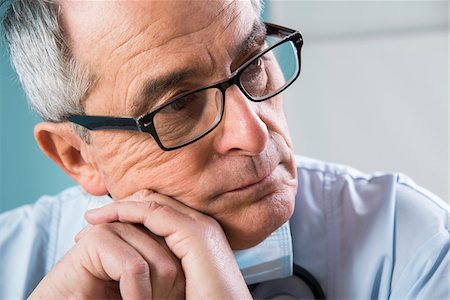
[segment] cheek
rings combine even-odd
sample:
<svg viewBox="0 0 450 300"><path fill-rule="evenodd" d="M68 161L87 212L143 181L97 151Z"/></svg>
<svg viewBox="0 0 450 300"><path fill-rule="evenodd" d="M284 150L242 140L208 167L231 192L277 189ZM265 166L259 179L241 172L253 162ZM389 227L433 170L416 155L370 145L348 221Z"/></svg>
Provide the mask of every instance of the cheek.
<svg viewBox="0 0 450 300"><path fill-rule="evenodd" d="M196 181L201 175L207 160L206 155L195 155L195 153L207 153L200 143L197 148L193 147L168 152L160 149L151 137L145 134L129 133L108 133L93 137L93 145L95 149L95 161L108 190L115 198L120 199L130 195L142 189L150 189L163 194L174 197L191 194L197 185Z"/></svg>
<svg viewBox="0 0 450 300"><path fill-rule="evenodd" d="M152 147L151 145L152 141L151 137L147 140L143 138L137 138L139 134L124 132L96 132L92 137L92 145L95 150L95 161L102 178L106 185L109 192L117 198L122 198L122 194L126 194L130 187L134 186L138 187L138 183L141 182L143 176L142 163L147 161L152 157L146 153L150 153ZM152 155L155 163L160 160L156 155ZM156 153L154 150L152 153Z"/></svg>

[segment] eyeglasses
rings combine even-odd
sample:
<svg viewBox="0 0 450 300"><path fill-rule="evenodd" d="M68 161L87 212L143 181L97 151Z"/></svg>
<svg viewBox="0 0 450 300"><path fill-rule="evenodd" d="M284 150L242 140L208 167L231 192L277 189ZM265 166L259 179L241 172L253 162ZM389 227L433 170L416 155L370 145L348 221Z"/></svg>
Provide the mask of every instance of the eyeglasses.
<svg viewBox="0 0 450 300"><path fill-rule="evenodd" d="M301 61L300 56L303 39L300 32L274 24L266 23L266 48L243 64L225 80L214 84L181 94L149 113L139 118L130 118L99 116L73 115L66 117L68 121L78 124L90 130L126 130L146 132L152 136L161 149L168 151L177 149L190 144L200 139L217 127L223 116L225 101L225 92L231 85L236 85L249 100L256 102L264 101L275 96L283 91L295 81L300 73Z"/></svg>

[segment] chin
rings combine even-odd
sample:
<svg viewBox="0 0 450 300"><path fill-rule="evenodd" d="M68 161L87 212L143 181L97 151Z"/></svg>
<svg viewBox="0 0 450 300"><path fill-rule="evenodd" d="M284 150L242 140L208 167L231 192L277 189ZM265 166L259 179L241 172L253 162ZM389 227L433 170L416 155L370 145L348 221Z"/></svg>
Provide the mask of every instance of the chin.
<svg viewBox="0 0 450 300"><path fill-rule="evenodd" d="M290 219L294 210L295 202L296 188L291 188L286 190L275 192L262 198L258 201L240 211L221 218L217 218L223 229L233 250L240 250L252 247L260 243L265 239L273 232Z"/></svg>

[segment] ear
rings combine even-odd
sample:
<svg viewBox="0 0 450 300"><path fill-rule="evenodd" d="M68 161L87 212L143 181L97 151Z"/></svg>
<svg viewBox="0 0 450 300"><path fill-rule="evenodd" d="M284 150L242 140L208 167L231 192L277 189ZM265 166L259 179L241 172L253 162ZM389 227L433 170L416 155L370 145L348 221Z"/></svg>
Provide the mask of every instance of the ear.
<svg viewBox="0 0 450 300"><path fill-rule="evenodd" d="M34 136L41 150L72 178L84 188L90 194L98 196L107 194L108 192L98 169L94 161L90 161L89 147L75 131L70 123L59 123L43 122L36 125L34 129Z"/></svg>

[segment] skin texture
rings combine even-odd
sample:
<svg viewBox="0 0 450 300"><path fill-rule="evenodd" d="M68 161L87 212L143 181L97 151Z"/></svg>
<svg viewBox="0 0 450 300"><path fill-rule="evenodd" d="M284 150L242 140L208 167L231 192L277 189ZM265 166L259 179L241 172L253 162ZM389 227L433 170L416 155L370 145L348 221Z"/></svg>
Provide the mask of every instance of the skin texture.
<svg viewBox="0 0 450 300"><path fill-rule="evenodd" d="M29 298L33 299L63 299L70 298L81 299L164 299L246 299L251 298L224 234L219 225L215 220L188 207L167 196L142 190L130 197L98 209L87 212L86 218L91 224L79 233L76 237L77 244L67 253L40 283Z"/></svg>
<svg viewBox="0 0 450 300"><path fill-rule="evenodd" d="M215 130L195 143L175 151L167 152L161 150L148 134L123 131L90 131L90 144L84 143L68 123L40 123L35 130L35 136L42 150L87 191L95 195L111 194L114 199L123 202L131 201L142 214L139 218L129 209L116 208L116 215L107 209L96 217L86 216L96 229L80 235L76 246L40 286L41 296L57 289L62 296L74 290L54 283L67 266L72 266L76 273L84 270L89 272L71 280L87 282L111 280L120 281L120 293L139 281L127 279L137 274L123 277L129 264L125 258L122 267L109 273L105 271L106 259L92 263L92 256L101 252L93 244L107 233L112 239L103 239L103 246L112 246L111 241L121 239L122 251L129 253L142 246L134 245L130 251L126 245L136 243L119 233L130 229L134 235L142 235L141 229L126 222L144 224L150 232L147 236L158 243L157 255L167 255L165 260L174 270L173 285L162 290L176 290L170 297L177 298L185 292L179 292L180 282L184 283L183 272L186 277L186 296L213 296L196 285L202 280L209 280L214 271L209 269L208 265L223 266L224 262L233 261L231 249L244 249L255 245L288 220L293 211L297 185L293 151L283 111L281 95L261 103L249 102L235 85L227 90L223 120ZM70 41L75 59L91 71L97 81L83 103L87 115L130 116L140 100L160 104L182 92L200 87L224 79L253 53L236 53L237 47L252 30L252 24L259 19L250 2L242 1L160 1L128 1L124 2L64 2L61 9L64 28ZM139 97L145 82L187 68L195 70L189 77L179 79L176 86L166 91L156 99L143 99ZM153 201L184 211L181 215L166 212L173 220L150 226L143 221L155 211ZM222 296L245 296L243 282L234 263L228 273L238 278L238 285L229 278L222 278L217 266L216 282L243 294L227 294ZM165 269L154 265L151 259L138 250L137 260L143 259L153 275L141 282L152 281L152 286L158 286L158 270ZM90 263L77 263L90 252ZM184 251L174 250L180 240ZM202 220L199 224L191 222L193 216ZM166 232L164 227L171 227L174 231ZM158 236L166 238L164 243ZM165 296L158 291L155 295Z"/></svg>
<svg viewBox="0 0 450 300"><path fill-rule="evenodd" d="M251 103L233 86L227 92L224 119L215 131L200 141L179 151L163 152L146 133L110 131L91 132L92 142L88 149L91 162L100 176L105 189L116 199L124 198L141 189L149 189L174 198L195 209L212 216L223 226L233 248L245 248L259 242L290 217L296 185L295 172L290 141L280 99L262 103ZM231 72L233 63L239 62L243 57L230 57L234 47L251 29L250 25L257 17L248 2L227 3L217 2L206 5L196 2L180 10L180 2L134 3L113 4L97 3L82 4L74 2L67 5L64 16L77 59L91 67L98 78L97 84L85 103L87 114L120 116L129 115L133 99L145 79L193 65L199 70L197 76L180 83L181 87L169 92L165 100L181 90L202 86L224 78ZM219 194L257 180L274 169L277 181L274 187L246 199L240 195L223 195ZM99 12L110 17L99 21L95 17ZM268 197L260 199L265 193L272 193ZM211 41L210 36L218 36Z"/></svg>

